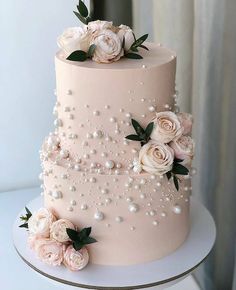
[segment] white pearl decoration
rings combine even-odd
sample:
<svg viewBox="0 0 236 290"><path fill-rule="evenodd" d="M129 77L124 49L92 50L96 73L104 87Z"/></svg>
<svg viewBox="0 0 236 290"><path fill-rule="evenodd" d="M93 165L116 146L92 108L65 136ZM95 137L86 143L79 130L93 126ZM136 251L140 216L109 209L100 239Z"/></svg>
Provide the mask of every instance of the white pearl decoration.
<svg viewBox="0 0 236 290"><path fill-rule="evenodd" d="M147 109L151 112L154 112L155 111L155 107L153 106L151 106Z"/></svg>
<svg viewBox="0 0 236 290"><path fill-rule="evenodd" d="M100 112L96 110L96 111L93 112L94 117L95 116L99 116L100 114Z"/></svg>
<svg viewBox="0 0 236 290"><path fill-rule="evenodd" d="M168 216L167 215L166 212L161 212L161 216L164 217Z"/></svg>
<svg viewBox="0 0 236 290"><path fill-rule="evenodd" d="M99 131L95 131L93 134L93 137L96 138L102 138L103 136L103 132L101 130L97 130Z"/></svg>
<svg viewBox="0 0 236 290"><path fill-rule="evenodd" d="M69 155L69 151L64 149L61 149L59 154L61 158L67 158Z"/></svg>
<svg viewBox="0 0 236 290"><path fill-rule="evenodd" d="M109 198L106 198L105 201L106 204L109 204L113 201Z"/></svg>
<svg viewBox="0 0 236 290"><path fill-rule="evenodd" d="M117 216L115 219L115 221L119 223L123 222L123 218L121 216Z"/></svg>
<svg viewBox="0 0 236 290"><path fill-rule="evenodd" d="M67 90L66 94L68 95L72 95L72 91L71 90Z"/></svg>
<svg viewBox="0 0 236 290"><path fill-rule="evenodd" d="M60 191L53 191L52 193L52 197L56 199L58 199L62 198L62 192Z"/></svg>
<svg viewBox="0 0 236 290"><path fill-rule="evenodd" d="M141 193L140 196L141 199L145 199L146 198L146 194L145 193Z"/></svg>
<svg viewBox="0 0 236 290"><path fill-rule="evenodd" d="M76 192L76 187L75 186L71 186L70 185L69 190L74 192L75 190Z"/></svg>
<svg viewBox="0 0 236 290"><path fill-rule="evenodd" d="M147 67L144 63L142 66L143 69L147 68Z"/></svg>
<svg viewBox="0 0 236 290"><path fill-rule="evenodd" d="M91 177L89 180L90 183L96 183L96 178L95 177Z"/></svg>
<svg viewBox="0 0 236 290"><path fill-rule="evenodd" d="M139 211L139 206L137 204L133 203L129 205L128 208L131 213L135 213Z"/></svg>
<svg viewBox="0 0 236 290"><path fill-rule="evenodd" d="M159 222L155 220L155 221L152 222L153 225L156 226L160 223Z"/></svg>
<svg viewBox="0 0 236 290"><path fill-rule="evenodd" d="M104 194L108 194L109 192L109 190L105 188L106 189L101 189L101 193Z"/></svg>
<svg viewBox="0 0 236 290"><path fill-rule="evenodd" d="M116 118L115 117L111 117L110 120L110 122L115 123L116 122Z"/></svg>
<svg viewBox="0 0 236 290"><path fill-rule="evenodd" d="M80 165L78 164L76 164L75 163L74 168L76 171L80 171L81 169Z"/></svg>
<svg viewBox="0 0 236 290"><path fill-rule="evenodd" d="M110 160L109 160L105 162L105 166L107 169L111 169L114 168L115 164L114 161Z"/></svg>
<svg viewBox="0 0 236 290"><path fill-rule="evenodd" d="M88 206L86 204L82 204L80 208L82 209L80 210L87 210Z"/></svg>
<svg viewBox="0 0 236 290"><path fill-rule="evenodd" d="M175 205L173 208L173 212L176 214L181 214L182 210L180 206L179 205Z"/></svg>
<svg viewBox="0 0 236 290"><path fill-rule="evenodd" d="M71 212L72 210L73 212L73 207L71 206L66 209Z"/></svg>
<svg viewBox="0 0 236 290"><path fill-rule="evenodd" d="M62 127L63 125L63 123L61 119L55 119L54 124L56 127Z"/></svg>
<svg viewBox="0 0 236 290"><path fill-rule="evenodd" d="M74 206L76 205L76 201L75 200L71 200L70 203L73 207Z"/></svg>
<svg viewBox="0 0 236 290"><path fill-rule="evenodd" d="M104 218L104 214L102 212L98 211L94 214L94 219L98 221L102 221Z"/></svg>

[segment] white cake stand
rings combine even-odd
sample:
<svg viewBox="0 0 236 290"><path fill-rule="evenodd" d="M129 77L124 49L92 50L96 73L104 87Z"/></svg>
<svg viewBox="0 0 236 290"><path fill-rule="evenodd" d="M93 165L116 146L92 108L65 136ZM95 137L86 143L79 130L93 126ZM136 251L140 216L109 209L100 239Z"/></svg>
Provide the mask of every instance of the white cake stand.
<svg viewBox="0 0 236 290"><path fill-rule="evenodd" d="M72 272L63 267L50 267L39 261L36 257L34 252L30 250L27 244L27 232L18 227L20 223L19 216L26 211L24 210L20 213L15 222L13 229L13 235L14 245L17 252L26 264L27 264L34 270L46 277L58 282L79 288L92 289L120 289L124 290L149 288L154 289L163 289L172 285L178 282L187 276L201 264L206 258L210 252L214 244L216 236L216 230L214 221L207 209L201 204L195 200L191 200L191 231L186 241L177 251L162 259L143 264L128 266L104 266L89 264L86 268L79 272ZM28 203L27 207L32 211L42 207L43 202L41 196Z"/></svg>

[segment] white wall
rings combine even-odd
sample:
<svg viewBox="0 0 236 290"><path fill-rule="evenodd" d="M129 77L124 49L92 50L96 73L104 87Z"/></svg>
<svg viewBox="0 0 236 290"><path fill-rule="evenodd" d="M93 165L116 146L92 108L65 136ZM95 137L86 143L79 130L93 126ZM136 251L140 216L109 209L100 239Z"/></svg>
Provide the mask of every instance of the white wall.
<svg viewBox="0 0 236 290"><path fill-rule="evenodd" d="M54 64L54 54L57 49L56 42L56 38L62 31L65 27L77 25L80 23L72 12L78 1L59 0L41 1L18 0L0 1L0 34L1 38L0 53L0 191L4 191L22 187L37 185L40 171L40 164L38 152L44 138L53 127L53 120L52 111L55 100L53 93L55 85Z"/></svg>

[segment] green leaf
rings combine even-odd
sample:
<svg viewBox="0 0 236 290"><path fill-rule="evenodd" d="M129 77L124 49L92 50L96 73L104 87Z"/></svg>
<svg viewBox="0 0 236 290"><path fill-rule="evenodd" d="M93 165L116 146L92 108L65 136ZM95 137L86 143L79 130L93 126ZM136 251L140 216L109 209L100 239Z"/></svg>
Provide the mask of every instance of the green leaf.
<svg viewBox="0 0 236 290"><path fill-rule="evenodd" d="M135 53L130 53L132 52L125 54L125 57L131 59L142 59L144 58L140 55Z"/></svg>
<svg viewBox="0 0 236 290"><path fill-rule="evenodd" d="M140 47L148 51L149 51L148 47L147 47L143 45L138 46Z"/></svg>
<svg viewBox="0 0 236 290"><path fill-rule="evenodd" d="M18 227L23 228L27 228L28 230L28 223L23 223L25 224L22 224Z"/></svg>
<svg viewBox="0 0 236 290"><path fill-rule="evenodd" d="M180 163L184 160L182 159L180 159L176 158L175 157L174 162L179 163Z"/></svg>
<svg viewBox="0 0 236 290"><path fill-rule="evenodd" d="M78 236L80 239L82 241L88 237L89 237L89 236L91 232L91 227L87 228L82 229L79 233L78 231Z"/></svg>
<svg viewBox="0 0 236 290"><path fill-rule="evenodd" d="M186 167L178 163L174 163L172 170L173 173L175 174L184 175L188 175L189 171Z"/></svg>
<svg viewBox="0 0 236 290"><path fill-rule="evenodd" d="M142 139L137 135L132 134L127 136L124 138L134 141L142 141Z"/></svg>
<svg viewBox="0 0 236 290"><path fill-rule="evenodd" d="M136 47L132 47L131 45L130 50L131 50L135 52L138 52L138 49Z"/></svg>
<svg viewBox="0 0 236 290"><path fill-rule="evenodd" d="M174 184L176 188L177 192L179 189L179 184L178 179L174 174L173 178Z"/></svg>
<svg viewBox="0 0 236 290"><path fill-rule="evenodd" d="M32 214L28 208L26 206L25 208L26 212L31 218Z"/></svg>
<svg viewBox="0 0 236 290"><path fill-rule="evenodd" d="M78 50L73 52L66 58L69 60L74 61L78 61L82 62L86 60L87 58L87 53L81 50Z"/></svg>
<svg viewBox="0 0 236 290"><path fill-rule="evenodd" d="M153 130L154 126L154 123L152 122L148 124L145 130L146 138L149 139Z"/></svg>
<svg viewBox="0 0 236 290"><path fill-rule="evenodd" d="M92 57L95 51L96 47L96 46L97 45L94 44L90 45L90 46L87 53L87 57L90 58Z"/></svg>
<svg viewBox="0 0 236 290"><path fill-rule="evenodd" d="M78 10L81 15L82 16L86 18L88 15L88 10L86 6L83 1L79 0L79 5L77 7Z"/></svg>
<svg viewBox="0 0 236 290"><path fill-rule="evenodd" d="M84 247L84 244L79 241L76 241L72 243L73 246L76 251L78 251Z"/></svg>
<svg viewBox="0 0 236 290"><path fill-rule="evenodd" d="M90 16L89 15L86 19L87 24L92 21L93 21L92 17Z"/></svg>
<svg viewBox="0 0 236 290"><path fill-rule="evenodd" d="M79 12L74 11L73 12L83 24L88 24L89 20L88 22L88 18L85 18L78 13Z"/></svg>
<svg viewBox="0 0 236 290"><path fill-rule="evenodd" d="M168 179L169 180L172 176L171 170L170 172L169 170L166 174Z"/></svg>
<svg viewBox="0 0 236 290"><path fill-rule="evenodd" d="M132 119L131 118L131 122L137 134L141 137L140 135L145 133L144 129L142 127L136 120Z"/></svg>
<svg viewBox="0 0 236 290"><path fill-rule="evenodd" d="M135 41L133 45L132 43L132 47L138 47L148 38L148 34L146 34L142 36Z"/></svg>
<svg viewBox="0 0 236 290"><path fill-rule="evenodd" d="M66 230L67 234L72 241L77 241L78 239L78 232L75 230L68 228L66 228Z"/></svg>
<svg viewBox="0 0 236 290"><path fill-rule="evenodd" d="M91 244L97 242L97 240L91 237L87 237L84 241L83 239L83 243L86 245L87 244Z"/></svg>
<svg viewBox="0 0 236 290"><path fill-rule="evenodd" d="M125 37L123 37L122 46L123 50L125 47Z"/></svg>

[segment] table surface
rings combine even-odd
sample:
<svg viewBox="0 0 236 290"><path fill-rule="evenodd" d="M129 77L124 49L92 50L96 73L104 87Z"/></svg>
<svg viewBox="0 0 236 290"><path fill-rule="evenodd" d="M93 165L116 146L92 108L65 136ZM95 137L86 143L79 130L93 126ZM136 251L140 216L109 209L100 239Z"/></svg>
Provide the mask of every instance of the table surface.
<svg viewBox="0 0 236 290"><path fill-rule="evenodd" d="M0 289L9 290L31 290L29 289L40 290L71 289L78 289L78 288L67 286L57 283L45 278L34 271L25 264L17 254L13 246L12 239L12 227L17 215L24 206L31 200L39 194L39 188L31 188L29 189L24 189L2 193L0 193L0 213L1 217L0 222L0 235L1 239L0 256ZM199 288L191 275L179 283L167 289L170 290L199 290ZM151 288L155 290L155 287Z"/></svg>

